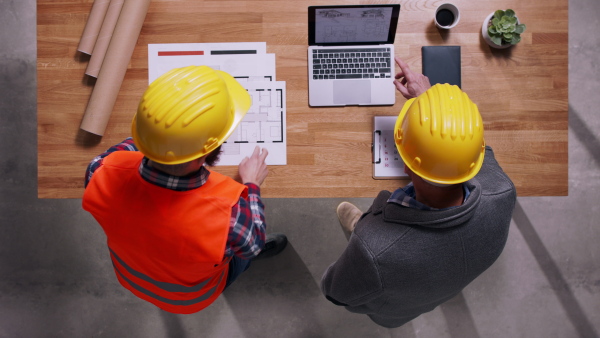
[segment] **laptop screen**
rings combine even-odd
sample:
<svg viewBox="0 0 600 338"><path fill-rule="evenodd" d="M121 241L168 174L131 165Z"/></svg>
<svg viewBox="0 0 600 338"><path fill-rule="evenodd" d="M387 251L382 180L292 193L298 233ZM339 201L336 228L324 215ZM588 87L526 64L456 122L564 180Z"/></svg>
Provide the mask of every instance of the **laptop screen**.
<svg viewBox="0 0 600 338"><path fill-rule="evenodd" d="M342 45L393 44L395 36L400 8L400 4L392 4L388 5L366 5L344 6L308 6L309 36L309 45L331 46Z"/></svg>

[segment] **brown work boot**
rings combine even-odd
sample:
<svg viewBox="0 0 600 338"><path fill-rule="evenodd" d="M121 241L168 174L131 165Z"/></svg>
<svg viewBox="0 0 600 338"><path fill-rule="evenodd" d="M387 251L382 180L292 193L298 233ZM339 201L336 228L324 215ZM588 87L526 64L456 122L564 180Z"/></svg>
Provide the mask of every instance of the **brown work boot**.
<svg viewBox="0 0 600 338"><path fill-rule="evenodd" d="M359 219L362 215L362 211L352 204L348 202L343 202L338 205L337 210L337 215L341 226L348 239L353 231Z"/></svg>

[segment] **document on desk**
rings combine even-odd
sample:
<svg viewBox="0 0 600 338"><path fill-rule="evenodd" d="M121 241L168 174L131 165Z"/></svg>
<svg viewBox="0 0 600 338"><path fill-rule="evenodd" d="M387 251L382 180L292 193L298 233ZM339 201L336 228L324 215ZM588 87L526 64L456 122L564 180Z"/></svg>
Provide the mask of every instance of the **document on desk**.
<svg viewBox="0 0 600 338"><path fill-rule="evenodd" d="M250 109L235 131L222 146L222 151L218 165L238 165L243 158L251 155L256 145L267 149L269 154L265 162L269 165L287 165L286 104L286 82L276 80L275 54L266 54L266 42L240 42L238 43L220 43L148 44L148 63L149 83L171 69L193 65L206 65L218 70L224 71L235 77L251 96L252 104Z"/></svg>
<svg viewBox="0 0 600 338"><path fill-rule="evenodd" d="M241 80L248 81L275 81L275 54L266 54L266 43L243 43L218 43L154 44L148 44L148 59L149 83L171 69L194 65L206 65L212 68L224 71Z"/></svg>
<svg viewBox="0 0 600 338"><path fill-rule="evenodd" d="M286 94L284 81L274 81L272 82L242 82L243 86L247 89L252 98L252 105L244 118L234 132L222 146L222 152L218 165L238 165L244 157L251 155L256 145L267 149L269 153L266 159L267 165L287 165L286 156Z"/></svg>
<svg viewBox="0 0 600 338"><path fill-rule="evenodd" d="M394 129L397 116L374 116L374 122L372 148L373 176L374 179L395 179L408 178L408 176L404 171L404 163L397 150L394 139Z"/></svg>

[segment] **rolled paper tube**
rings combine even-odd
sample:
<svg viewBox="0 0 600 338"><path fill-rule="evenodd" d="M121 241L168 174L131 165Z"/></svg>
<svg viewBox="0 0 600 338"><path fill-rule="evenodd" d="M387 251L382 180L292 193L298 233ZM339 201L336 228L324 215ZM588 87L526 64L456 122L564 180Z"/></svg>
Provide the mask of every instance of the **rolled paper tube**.
<svg viewBox="0 0 600 338"><path fill-rule="evenodd" d="M98 77L99 72L103 62L110 41L113 34L123 6L124 0L110 0L110 4L107 11L91 55L85 74L94 77Z"/></svg>
<svg viewBox="0 0 600 338"><path fill-rule="evenodd" d="M105 16L107 12L109 6L110 0L95 0L93 4L81 37L77 50L83 53L87 54L91 54L94 47Z"/></svg>
<svg viewBox="0 0 600 338"><path fill-rule="evenodd" d="M102 136L104 133L123 81L146 15L151 0L125 0L111 40L108 47L105 57L80 126L81 129L94 134Z"/></svg>

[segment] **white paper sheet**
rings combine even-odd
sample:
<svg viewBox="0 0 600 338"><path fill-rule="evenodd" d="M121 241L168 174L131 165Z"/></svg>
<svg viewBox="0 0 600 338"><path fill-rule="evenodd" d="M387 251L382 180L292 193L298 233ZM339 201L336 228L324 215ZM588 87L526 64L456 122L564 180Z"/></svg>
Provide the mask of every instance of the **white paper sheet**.
<svg viewBox="0 0 600 338"><path fill-rule="evenodd" d="M200 43L178 44L148 44L149 83L171 69L193 65L206 65L226 72L235 77L264 81L266 79L270 81L275 81L275 54L266 54L266 43L257 42L241 43Z"/></svg>
<svg viewBox="0 0 600 338"><path fill-rule="evenodd" d="M268 150L269 154L265 161L269 165L287 165L286 145L287 141L286 128L286 84L283 80L274 82L243 82L242 84L248 91L252 98L252 106L238 127L223 145L219 163L216 165L238 165L243 158L251 155L256 145Z"/></svg>
<svg viewBox="0 0 600 338"><path fill-rule="evenodd" d="M374 126L372 150L373 154L373 179L390 179L407 178L408 176L404 171L404 163L397 150L394 139L394 127L398 116L374 116Z"/></svg>

